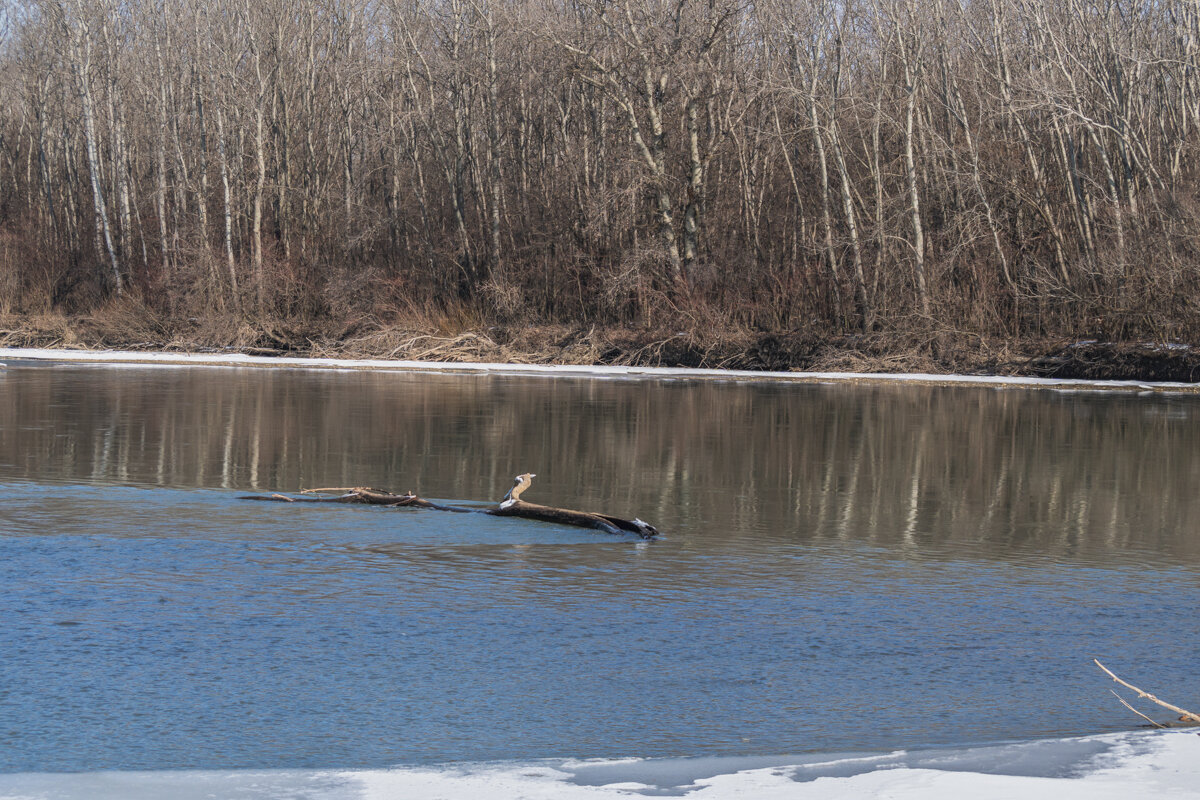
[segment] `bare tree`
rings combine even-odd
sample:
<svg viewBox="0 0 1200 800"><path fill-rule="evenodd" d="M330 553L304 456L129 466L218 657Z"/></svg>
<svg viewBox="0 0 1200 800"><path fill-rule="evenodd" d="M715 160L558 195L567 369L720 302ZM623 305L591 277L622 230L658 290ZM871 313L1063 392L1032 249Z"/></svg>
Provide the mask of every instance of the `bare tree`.
<svg viewBox="0 0 1200 800"><path fill-rule="evenodd" d="M92 79L93 58L95 47L91 8L84 5L83 0L72 0L70 7L59 2L56 9L68 47L70 62L83 115L85 143L96 224L97 251L101 251L101 241L111 267L110 278L114 291L119 295L124 291L124 281L109 221L109 217L101 183L98 133Z"/></svg>
<svg viewBox="0 0 1200 800"><path fill-rule="evenodd" d="M592 325L651 321L844 333L849 324L872 331L957 329L1007 335L1185 336L1200 330L1194 306L1200 99L1200 14L1191 0L1138 5L1060 0L760 0L442 0L328 1L39 0L0 6L0 237L26 268L5 279L14 308L87 308L133 288L141 301L182 317L244 314L250 323L280 315L319 320L384 319L435 306L470 319L525 319Z"/></svg>

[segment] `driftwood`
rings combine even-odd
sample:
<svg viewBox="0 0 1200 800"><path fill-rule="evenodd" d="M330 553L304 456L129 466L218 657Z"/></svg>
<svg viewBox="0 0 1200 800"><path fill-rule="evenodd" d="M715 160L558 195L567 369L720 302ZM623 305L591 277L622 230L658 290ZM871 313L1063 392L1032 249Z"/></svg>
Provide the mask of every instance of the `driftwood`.
<svg viewBox="0 0 1200 800"><path fill-rule="evenodd" d="M520 499L520 495L530 486L534 474L526 473L516 477L514 484L502 502L494 506L478 508L454 506L436 503L420 497L410 491L402 495L367 487L303 489L299 496L276 493L265 495L249 495L238 498L249 500L287 502L370 504L393 508L410 507L462 513L481 513L496 516L510 516L594 529L613 534L632 533L646 540L659 534L655 527L639 519L630 520L605 514L564 509L529 503Z"/></svg>
<svg viewBox="0 0 1200 800"><path fill-rule="evenodd" d="M520 495L529 488L534 474L525 473L516 477L514 485L504 499L497 507L485 509L484 513L499 516L512 516L596 529L615 534L624 532L633 533L643 538L651 538L658 534L657 529L639 519L628 520L604 514L563 509L533 504L520 500Z"/></svg>
<svg viewBox="0 0 1200 800"><path fill-rule="evenodd" d="M322 488L302 490L299 497L278 493L242 496L237 499L263 501L360 504L380 505L388 507L414 507L468 513L479 509L463 508L434 503L419 497L411 492L402 495L367 487L352 487L348 488ZM335 492L337 496L328 496Z"/></svg>
<svg viewBox="0 0 1200 800"><path fill-rule="evenodd" d="M1183 725L1192 726L1200 724L1200 715L1189 711L1164 701L1149 693L1123 680L1096 659L1092 659L1098 668L1119 684L1137 693L1138 697L1146 699L1179 715L1178 722L1166 723L1158 723L1145 714L1136 710L1116 692L1112 692L1126 708L1146 720L1155 727L1163 728Z"/></svg>

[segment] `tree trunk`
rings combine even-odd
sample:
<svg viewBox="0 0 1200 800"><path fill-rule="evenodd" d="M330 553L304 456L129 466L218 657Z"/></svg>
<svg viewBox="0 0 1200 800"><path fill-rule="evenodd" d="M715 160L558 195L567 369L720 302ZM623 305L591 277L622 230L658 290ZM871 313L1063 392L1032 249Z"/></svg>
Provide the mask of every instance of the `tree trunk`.
<svg viewBox="0 0 1200 800"><path fill-rule="evenodd" d="M72 66L83 111L85 143L96 224L97 251L106 253L109 260L111 285L118 296L124 292L124 283L120 264L114 244L100 178L100 168L93 98L90 76L93 44L89 25L84 18L82 6L77 1L75 9L77 16L64 20L70 45Z"/></svg>

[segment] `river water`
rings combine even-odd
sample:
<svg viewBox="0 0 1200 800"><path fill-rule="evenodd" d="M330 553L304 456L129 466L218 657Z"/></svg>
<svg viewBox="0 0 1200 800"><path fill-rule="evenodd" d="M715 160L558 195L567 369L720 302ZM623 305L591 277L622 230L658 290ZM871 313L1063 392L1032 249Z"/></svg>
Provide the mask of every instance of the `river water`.
<svg viewBox="0 0 1200 800"><path fill-rule="evenodd" d="M1200 400L1190 396L1140 396L983 388L825 386L253 369L12 365L0 375L0 772L367 767L549 758L748 756L978 744L1125 730L1136 720L1113 700L1092 656L1163 696L1194 690L1200 599ZM460 502L496 500L526 471L538 474L525 500L649 520L665 534L651 542L535 522L424 510L252 503L237 499L248 492L365 485Z"/></svg>

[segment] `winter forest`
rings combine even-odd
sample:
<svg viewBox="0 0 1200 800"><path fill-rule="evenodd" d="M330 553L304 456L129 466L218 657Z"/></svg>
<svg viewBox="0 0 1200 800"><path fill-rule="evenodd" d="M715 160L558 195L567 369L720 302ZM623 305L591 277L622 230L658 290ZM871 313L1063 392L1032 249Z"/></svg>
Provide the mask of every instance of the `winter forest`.
<svg viewBox="0 0 1200 800"><path fill-rule="evenodd" d="M0 4L0 314L79 313L132 299L162 315L260 319L391 320L436 309L484 322L627 326L683 323L758 330L876 331L949 330L1000 336L1194 337L1199 332L1200 269L1200 4L1192 0L46 0Z"/></svg>

